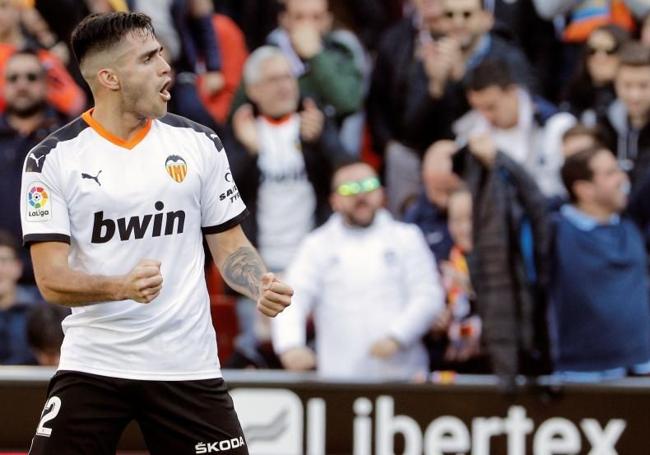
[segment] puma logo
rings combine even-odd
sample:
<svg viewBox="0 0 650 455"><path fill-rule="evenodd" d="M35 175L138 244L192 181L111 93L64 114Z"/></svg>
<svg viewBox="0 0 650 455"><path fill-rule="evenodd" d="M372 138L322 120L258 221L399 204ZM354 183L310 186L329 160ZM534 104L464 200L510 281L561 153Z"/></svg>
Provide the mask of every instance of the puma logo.
<svg viewBox="0 0 650 455"><path fill-rule="evenodd" d="M46 156L45 154L38 157L36 157L34 153L31 153L28 157L35 161L37 168L40 164L40 160L44 158Z"/></svg>
<svg viewBox="0 0 650 455"><path fill-rule="evenodd" d="M101 184L98 178L102 171L101 169L97 174L96 176L93 176L89 174L85 173L81 173L82 180L83 179L90 179L96 181L96 182L100 187L101 185Z"/></svg>

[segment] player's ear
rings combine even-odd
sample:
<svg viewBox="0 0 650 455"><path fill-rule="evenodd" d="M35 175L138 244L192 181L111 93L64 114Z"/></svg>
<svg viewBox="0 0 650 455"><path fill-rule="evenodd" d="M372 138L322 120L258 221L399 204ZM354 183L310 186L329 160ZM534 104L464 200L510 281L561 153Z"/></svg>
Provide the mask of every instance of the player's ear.
<svg viewBox="0 0 650 455"><path fill-rule="evenodd" d="M97 73L97 80L99 84L109 90L114 91L119 90L120 86L119 76L110 68L101 68Z"/></svg>

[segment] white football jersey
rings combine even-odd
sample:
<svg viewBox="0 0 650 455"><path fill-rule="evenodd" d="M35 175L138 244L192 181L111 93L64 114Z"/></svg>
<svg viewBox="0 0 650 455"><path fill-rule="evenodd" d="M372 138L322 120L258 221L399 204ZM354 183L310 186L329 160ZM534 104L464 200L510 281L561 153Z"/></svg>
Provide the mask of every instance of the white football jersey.
<svg viewBox="0 0 650 455"><path fill-rule="evenodd" d="M21 211L24 242L62 241L70 244L69 265L74 269L88 274L110 276L127 274L142 258L160 260L164 283L160 295L148 305L129 300L99 303L75 308L62 324L65 334L59 368L121 378L153 380L193 380L221 377L204 273L203 234L217 233L236 226L247 213L230 172L227 157L220 140L212 130L173 114L149 122L131 141L125 142L105 131L92 117L89 111L47 138L27 155L23 169Z"/></svg>

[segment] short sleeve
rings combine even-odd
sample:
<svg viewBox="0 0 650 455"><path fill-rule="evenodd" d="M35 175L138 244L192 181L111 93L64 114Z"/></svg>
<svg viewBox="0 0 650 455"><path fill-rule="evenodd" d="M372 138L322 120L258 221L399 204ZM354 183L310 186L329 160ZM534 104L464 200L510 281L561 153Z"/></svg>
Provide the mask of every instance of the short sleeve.
<svg viewBox="0 0 650 455"><path fill-rule="evenodd" d="M225 231L241 223L248 213L242 200L237 186L232 175L224 147L216 134L211 133L211 141L202 141L211 149L206 151L205 172L202 177L201 198L201 226L204 234L213 234Z"/></svg>
<svg viewBox="0 0 650 455"><path fill-rule="evenodd" d="M56 241L70 243L70 224L67 204L59 177L57 162L53 157L50 149L42 147L37 147L27 154L23 168L21 188L20 204L21 222L23 234L23 243L26 245L37 242Z"/></svg>

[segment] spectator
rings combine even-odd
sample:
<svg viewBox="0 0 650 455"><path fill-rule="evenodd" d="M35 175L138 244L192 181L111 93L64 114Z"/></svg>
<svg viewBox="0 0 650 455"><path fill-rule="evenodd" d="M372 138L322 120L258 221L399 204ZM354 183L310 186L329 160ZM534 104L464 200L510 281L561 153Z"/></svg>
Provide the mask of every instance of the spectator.
<svg viewBox="0 0 650 455"><path fill-rule="evenodd" d="M561 196L564 192L559 173L562 162L561 146L562 136L566 130L575 124L575 119L569 113L558 113L555 107L541 98L534 96L522 86L515 81L506 65L499 61L484 61L468 75L466 89L469 102L473 109L455 123L454 128L460 143L466 144L476 135L487 135L491 136L497 148L523 167L533 176L543 193L548 197Z"/></svg>
<svg viewBox="0 0 650 455"><path fill-rule="evenodd" d="M449 51L461 53L452 56L456 60L452 60L452 64L460 64L455 75L453 69L450 76L458 78L474 68L483 61L487 59L500 59L507 65L516 81L530 90L538 90L538 84L532 73L532 68L520 48L515 44L506 40L497 34L491 31L494 25L494 16L484 5L482 0L442 0L444 16L441 22L441 29L447 39L453 40L453 45L449 45Z"/></svg>
<svg viewBox="0 0 650 455"><path fill-rule="evenodd" d="M374 150L383 160L386 184L387 206L392 214L399 215L404 201L418 194L421 188L420 175L420 153L436 139L451 137L451 128L445 129L453 120L451 109L435 109L436 116L427 119L426 128L412 128L418 137L424 131L427 137L423 140L414 140L407 134L407 130L411 131L405 117L408 106L407 100L411 99L408 95L413 89L412 73L417 66L421 66L419 55L432 41L441 37L439 25L442 14L441 0L413 0L414 12L387 30L380 39L367 102L368 124L372 137ZM417 69L422 74L420 86L421 92L415 95L415 99L427 95L427 81L422 68Z"/></svg>
<svg viewBox="0 0 650 455"><path fill-rule="evenodd" d="M493 371L504 381L503 386L512 387L516 373L539 374L548 367L545 356L546 343L544 322L545 302L544 287L548 281L547 251L549 240L546 213L546 202L529 174L505 153L500 152L493 138L487 134L472 137L468 145L457 152L452 158L453 171L462 177L472 194L473 227L472 252L467 256L471 280L476 296L476 307L482 321L482 337Z"/></svg>
<svg viewBox="0 0 650 455"><path fill-rule="evenodd" d="M648 8L644 0L532 0L539 14L543 18L554 21L562 40L561 57L562 63L556 76L560 82L560 86L565 86L575 72L583 50L583 45L595 29L606 24L614 24L629 32L634 32L635 22L631 10L640 18L646 13L642 12Z"/></svg>
<svg viewBox="0 0 650 455"><path fill-rule="evenodd" d="M561 63L561 45L553 21L540 17L531 0L483 0L484 8L491 12L495 19L493 33L506 39L517 42L534 69L541 88L540 94L551 100L556 100L559 92L556 76L558 67Z"/></svg>
<svg viewBox="0 0 650 455"><path fill-rule="evenodd" d="M604 113L616 97L614 87L614 81L619 65L619 58L617 54L621 46L630 38L626 31L614 25L608 24L595 29L588 38L580 64L566 89L564 96L567 109L583 123L590 126L594 126L598 117Z"/></svg>
<svg viewBox="0 0 650 455"><path fill-rule="evenodd" d="M248 96L254 104L240 106L233 118L233 142L227 148L234 180L240 183L240 195L252 214L242 223L248 236L257 247L268 268L275 272L282 272L290 262L302 238L314 228L326 220L330 212L327 199L331 169L346 157L333 126L310 98L300 103L298 81L291 71L290 62L281 50L272 46L263 46L251 54L244 67L244 80ZM238 312L250 311L250 315L256 314L254 302L238 304ZM248 328L245 321L254 322L241 315L239 322ZM253 350L247 349L251 356Z"/></svg>
<svg viewBox="0 0 650 455"><path fill-rule="evenodd" d="M4 215L0 219L0 229L7 230L17 238L21 238L20 215L19 204L22 167L28 152L47 136L65 123L65 117L54 109L47 101L47 91L46 72L36 53L26 52L13 53L5 63L4 84L3 96L6 102L5 112L0 115L0 209ZM26 250L21 250L20 257L25 266L24 280L33 283L33 274L30 261Z"/></svg>
<svg viewBox="0 0 650 455"><path fill-rule="evenodd" d="M17 285L22 272L22 264L18 254L19 249L15 237L6 231L0 231L0 365L11 365L34 364L36 360L28 344L26 330L28 313L35 303L32 295Z"/></svg>
<svg viewBox="0 0 650 455"><path fill-rule="evenodd" d="M552 300L550 324L556 372L568 380L598 380L625 376L628 370L641 374L650 374L650 305L648 297L647 260L640 228L645 229L649 211L648 184L632 205L631 217L622 214L627 204L627 176L622 171L610 151L600 146L568 157L562 169L562 177L570 196L571 203L564 206L554 221Z"/></svg>
<svg viewBox="0 0 650 455"><path fill-rule="evenodd" d="M222 72L224 80L224 88L216 93L210 93L204 83L204 76L200 75L197 81L201 100L212 117L217 124L226 125L231 104L240 85L243 71L243 66L248 56L244 35L235 22L227 16L220 14L214 14L212 18L212 25L220 46L222 61Z"/></svg>
<svg viewBox="0 0 650 455"><path fill-rule="evenodd" d="M435 323L433 332L437 339L432 350L432 369L452 370L468 373L486 372L486 368L478 358L480 354L481 321L476 312L476 296L471 281L470 272L467 259L473 248L473 231L472 194L466 187L460 187L450 194L448 203L449 219L449 229L454 243L449 259L442 263L442 280L446 293L446 301L447 305L442 317Z"/></svg>
<svg viewBox="0 0 650 455"><path fill-rule="evenodd" d="M443 308L443 295L434 261L417 227L394 221L382 208L383 194L376 172L367 164L357 163L341 167L333 177L331 202L336 214L304 240L287 274L295 290L292 306L273 322L273 343L286 369L297 371L307 370L315 366L323 377L356 378L408 379L427 370L427 356L420 339ZM316 354L307 347L305 341L306 319L313 308L316 338Z"/></svg>
<svg viewBox="0 0 650 455"><path fill-rule="evenodd" d="M587 127L581 124L578 124L573 127L568 129L564 134L562 138L562 154L565 159L570 156L579 152L602 144L602 139L599 133L596 129Z"/></svg>
<svg viewBox="0 0 650 455"><path fill-rule="evenodd" d="M628 173L634 188L641 177L650 172L650 50L635 42L629 42L620 51L620 66L616 75L615 86L617 98L605 113L599 117L598 127L602 134L605 144L610 150L614 151L622 169Z"/></svg>
<svg viewBox="0 0 650 455"><path fill-rule="evenodd" d="M285 0L284 8L279 17L280 28L270 34L266 42L279 47L289 59L293 73L301 82L301 93L312 98L321 105L331 107L335 117L341 118L358 111L362 105L362 75L354 60L353 55L348 46L337 40L332 39L336 36L332 32L332 16L329 10L328 0Z"/></svg>
<svg viewBox="0 0 650 455"><path fill-rule="evenodd" d="M39 47L37 43L25 34L21 28L21 8L18 0L1 0L0 5L0 74L5 73L5 63L16 50L37 49L37 54L47 72L47 96L48 102L61 112L69 116L77 115L84 109L86 101L84 93L75 82L65 68L64 64L52 53ZM5 99L0 95L0 112L5 110ZM0 94L4 92L4 79L0 79Z"/></svg>
<svg viewBox="0 0 650 455"><path fill-rule="evenodd" d="M61 346L63 341L64 335L61 325L66 316L70 314L70 310L64 307L52 304L46 305L37 305L28 314L26 327L28 343L37 361L37 364L43 366L58 366Z"/></svg>
<svg viewBox="0 0 650 455"><path fill-rule="evenodd" d="M298 79L302 95L314 99L324 110L327 115L334 118L340 133L341 142L350 155L355 156L359 153L362 132L358 115L351 120L349 116L360 112L364 92L363 74L366 69L365 57L360 43L351 33L332 29L332 16L329 11L328 0L286 0L279 15L279 27L268 36L267 43L279 47L289 60L293 75ZM233 102L232 111L236 110L244 101L243 92Z"/></svg>
<svg viewBox="0 0 650 455"><path fill-rule="evenodd" d="M454 142L449 140L442 140L433 144L427 151L423 159L422 170L423 191L412 206L405 212L404 222L416 224L422 232L438 264L448 259L453 243L448 229L447 208L450 194L456 190L460 184L459 178L451 172L451 156L459 150Z"/></svg>
<svg viewBox="0 0 650 455"><path fill-rule="evenodd" d="M393 53L392 44L387 43L385 48L380 48L369 100L369 109L392 109L388 115L394 116L395 125L401 130L401 143L405 148L392 144L386 155L386 178L390 208L393 212L413 190L413 182L418 182L418 176L412 173L418 170L419 157L429 144L437 140L452 137L452 123L467 111L462 82L466 74L482 62L491 59L500 59L507 64L517 82L526 87L538 88L531 68L522 51L511 43L491 31L494 21L493 15L483 7L481 0L419 0L424 3L438 4L438 18L434 21L429 33L420 33L415 51L409 58L416 54L417 60L410 62L397 62L395 57L387 56L389 65L402 64L397 70L386 67L381 51ZM382 85L381 79L390 71L406 71L404 85L395 88L400 101L395 107L388 106L385 93L391 93L391 87ZM375 131L375 137L378 144L384 143L378 136L382 131ZM374 128L383 126L379 122ZM372 119L378 121L376 115Z"/></svg>

